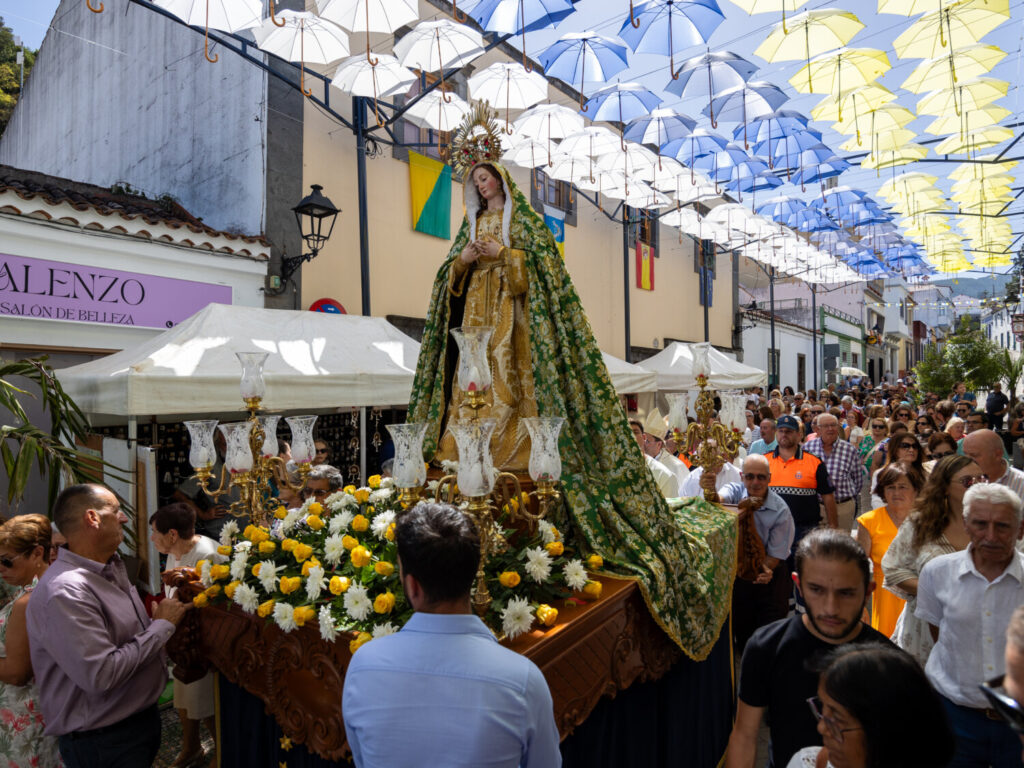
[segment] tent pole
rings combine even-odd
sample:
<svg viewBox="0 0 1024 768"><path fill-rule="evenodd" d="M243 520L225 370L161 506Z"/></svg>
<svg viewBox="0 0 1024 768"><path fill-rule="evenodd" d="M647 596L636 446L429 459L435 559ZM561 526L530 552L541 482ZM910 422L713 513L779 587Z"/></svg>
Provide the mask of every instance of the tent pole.
<svg viewBox="0 0 1024 768"><path fill-rule="evenodd" d="M136 459L138 440L138 429L137 418L133 415L128 418L128 470L127 474L129 487L128 502L135 510L135 519L132 524L136 535L136 556L141 554L138 550L138 527L139 514L137 494ZM144 518L145 520L145 511L143 511Z"/></svg>
<svg viewBox="0 0 1024 768"><path fill-rule="evenodd" d="M817 321L816 294L816 286L812 282L811 287L811 312L812 344L813 366L813 379L815 390L819 385L818 372L819 374L818 363Z"/></svg>
<svg viewBox="0 0 1024 768"><path fill-rule="evenodd" d="M368 207L367 198L366 137L366 97L353 97L353 119L356 137L357 183L358 216L361 299L361 315L371 316L370 289L369 237L367 214ZM363 469L365 477L365 463Z"/></svg>
<svg viewBox="0 0 1024 768"><path fill-rule="evenodd" d="M770 297L770 347L769 370L769 391L774 388L778 387L778 372L776 364L776 344L775 321L775 300L774 296L775 278L775 267L770 267L769 277Z"/></svg>
<svg viewBox="0 0 1024 768"><path fill-rule="evenodd" d="M627 206L623 205L623 269L624 291L624 305L625 359L627 363L633 362L631 358L630 315L630 281L629 258L630 254L629 239L629 218Z"/></svg>
<svg viewBox="0 0 1024 768"><path fill-rule="evenodd" d="M360 406L360 422L359 426L360 432L360 476L359 485L361 486L365 484L367 476L367 456L366 433L366 408Z"/></svg>

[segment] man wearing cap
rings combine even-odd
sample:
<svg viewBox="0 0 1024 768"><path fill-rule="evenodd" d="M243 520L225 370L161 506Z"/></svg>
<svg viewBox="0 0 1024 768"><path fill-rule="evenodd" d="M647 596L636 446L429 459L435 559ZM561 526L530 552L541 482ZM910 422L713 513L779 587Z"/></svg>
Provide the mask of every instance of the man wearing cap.
<svg viewBox="0 0 1024 768"><path fill-rule="evenodd" d="M666 422L658 409L654 408L647 416L644 422L643 435L644 443L642 447L646 455L659 462L675 476L679 488L688 477L690 471L684 463L666 450L663 437L666 431Z"/></svg>
<svg viewBox="0 0 1024 768"><path fill-rule="evenodd" d="M631 418L629 422L633 435L657 486L662 495L667 498L672 498L680 496L680 487L675 475L662 464L646 453L644 425L637 419Z"/></svg>

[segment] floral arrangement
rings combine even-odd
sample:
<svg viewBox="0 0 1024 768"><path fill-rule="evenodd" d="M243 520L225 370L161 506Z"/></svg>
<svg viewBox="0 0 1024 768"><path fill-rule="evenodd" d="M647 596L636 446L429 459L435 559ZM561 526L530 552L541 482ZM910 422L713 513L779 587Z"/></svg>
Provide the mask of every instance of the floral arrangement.
<svg viewBox="0 0 1024 768"><path fill-rule="evenodd" d="M341 632L355 631L349 647L353 652L368 640L396 632L413 613L403 592L398 572L395 526L401 507L390 479L370 476L367 487L348 486L320 502L310 501L290 510L278 506L271 528L249 525L242 529L232 520L222 529L219 552L226 562L199 561L197 567L204 590L192 600L199 609L211 603L233 603L245 612L273 621L285 632L316 622L322 638L333 643ZM520 505L528 500L511 499L498 516L507 546L489 559L484 570L493 603L484 619L494 632L513 638L532 629L535 623L547 628L556 624L558 612L550 603L573 596L599 599L602 583L590 579L587 571L603 568L601 557L593 554L585 561L572 557L556 527L542 520L533 534L505 527Z"/></svg>

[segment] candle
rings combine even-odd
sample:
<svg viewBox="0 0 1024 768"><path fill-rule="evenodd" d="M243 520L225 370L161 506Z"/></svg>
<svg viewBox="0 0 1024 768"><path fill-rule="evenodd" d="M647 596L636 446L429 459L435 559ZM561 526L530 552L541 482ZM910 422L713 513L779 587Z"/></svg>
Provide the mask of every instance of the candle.
<svg viewBox="0 0 1024 768"><path fill-rule="evenodd" d="M468 376L469 382L466 388L468 392L474 392L482 388L480 385L480 369L475 365L470 367Z"/></svg>

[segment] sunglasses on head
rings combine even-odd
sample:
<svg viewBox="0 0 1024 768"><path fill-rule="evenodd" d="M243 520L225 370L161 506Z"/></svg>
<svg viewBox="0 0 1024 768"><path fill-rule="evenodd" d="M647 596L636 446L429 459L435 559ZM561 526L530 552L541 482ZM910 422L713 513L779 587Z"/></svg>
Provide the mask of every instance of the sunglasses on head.
<svg viewBox="0 0 1024 768"><path fill-rule="evenodd" d="M1019 734L1024 734L1024 711L1018 703L1006 693L1004 685L1005 676L1002 675L985 683L981 683L979 687L991 705L992 709L1001 717L1012 730Z"/></svg>

